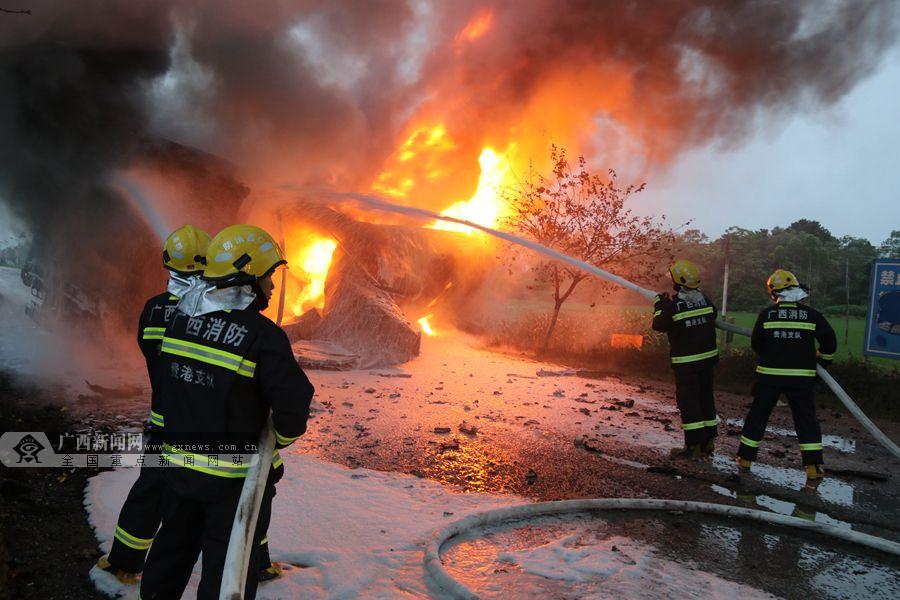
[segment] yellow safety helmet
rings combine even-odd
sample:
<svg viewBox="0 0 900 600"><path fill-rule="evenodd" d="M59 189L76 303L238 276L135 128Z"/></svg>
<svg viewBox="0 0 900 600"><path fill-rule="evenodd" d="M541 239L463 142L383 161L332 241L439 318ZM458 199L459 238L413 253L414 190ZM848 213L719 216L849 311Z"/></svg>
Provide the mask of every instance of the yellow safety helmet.
<svg viewBox="0 0 900 600"><path fill-rule="evenodd" d="M691 261L684 259L678 259L670 266L669 271L673 281L677 285L693 289L698 287L700 283L700 271L698 266Z"/></svg>
<svg viewBox="0 0 900 600"><path fill-rule="evenodd" d="M219 232L210 243L207 255L207 265L203 275L204 279L217 282L251 283L267 276L278 266L286 263L283 251L267 232L260 228L252 225L232 225Z"/></svg>
<svg viewBox="0 0 900 600"><path fill-rule="evenodd" d="M767 287L771 295L773 295L777 292L793 287L798 286L799 282L796 277L792 272L782 269L778 269L767 279Z"/></svg>
<svg viewBox="0 0 900 600"><path fill-rule="evenodd" d="M192 225L184 225L170 234L164 243L163 258L163 264L168 269L184 275L191 275L203 272L205 266L207 249L210 242L210 236L202 230Z"/></svg>

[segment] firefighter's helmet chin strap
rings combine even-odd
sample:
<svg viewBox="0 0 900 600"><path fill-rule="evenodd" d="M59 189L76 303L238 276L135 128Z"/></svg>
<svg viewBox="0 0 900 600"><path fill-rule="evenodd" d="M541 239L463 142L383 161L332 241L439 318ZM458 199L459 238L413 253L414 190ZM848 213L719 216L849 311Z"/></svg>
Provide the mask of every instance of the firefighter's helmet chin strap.
<svg viewBox="0 0 900 600"><path fill-rule="evenodd" d="M795 287L788 288L775 293L775 298L776 302L795 302L800 301L808 297L808 292L799 286L793 286Z"/></svg>
<svg viewBox="0 0 900 600"><path fill-rule="evenodd" d="M253 282L250 286L251 291L255 294L255 298L251 304L250 307L261 312L267 308L269 304L269 301L265 294L262 290L258 280Z"/></svg>

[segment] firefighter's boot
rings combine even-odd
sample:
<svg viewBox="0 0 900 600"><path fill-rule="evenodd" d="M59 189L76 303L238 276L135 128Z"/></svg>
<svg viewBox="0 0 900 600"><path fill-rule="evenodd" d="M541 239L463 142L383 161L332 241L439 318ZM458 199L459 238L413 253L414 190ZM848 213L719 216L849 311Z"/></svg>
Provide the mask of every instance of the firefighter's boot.
<svg viewBox="0 0 900 600"><path fill-rule="evenodd" d="M140 580L140 574L119 569L111 564L108 559L108 555L103 555L98 560L96 564L97 568L112 574L120 582L127 585L132 585L137 584Z"/></svg>
<svg viewBox="0 0 900 600"><path fill-rule="evenodd" d="M669 457L671 459L695 459L701 457L701 444L689 444L682 448L674 448L670 450Z"/></svg>
<svg viewBox="0 0 900 600"><path fill-rule="evenodd" d="M708 438L702 445L701 450L702 454L706 457L712 456L715 450L715 438Z"/></svg>
<svg viewBox="0 0 900 600"><path fill-rule="evenodd" d="M806 465L805 468L806 473L808 482L812 482L820 480L824 478L825 472L823 464L813 464L811 465Z"/></svg>
<svg viewBox="0 0 900 600"><path fill-rule="evenodd" d="M276 579L282 575L283 571L281 564L273 561L270 566L264 569L260 569L257 574L257 578L260 583L262 583Z"/></svg>
<svg viewBox="0 0 900 600"><path fill-rule="evenodd" d="M749 473L751 469L752 463L749 459L738 457L737 462L739 471L743 473Z"/></svg>

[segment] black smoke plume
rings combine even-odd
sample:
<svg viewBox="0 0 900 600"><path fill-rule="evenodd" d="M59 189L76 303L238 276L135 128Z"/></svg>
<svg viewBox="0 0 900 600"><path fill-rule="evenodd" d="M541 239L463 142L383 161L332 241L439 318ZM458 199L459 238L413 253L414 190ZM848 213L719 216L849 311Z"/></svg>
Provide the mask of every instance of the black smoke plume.
<svg viewBox="0 0 900 600"><path fill-rule="evenodd" d="M891 0L803 1L739 0L607 1L588 0L474 1L442 2L387 0L367 2L110 1L90 0L78 2L7 0L4 8L30 10L30 14L0 13L0 199L27 222L39 250L58 257L66 272L92 289L129 289L134 261L150 264L158 257L154 240L108 183L110 173L130 165L148 141L168 136L234 161L251 187L280 181L327 182L347 188L369 186L408 123L426 115L439 117L453 134L475 149L487 134L509 138L518 117L546 80L562 70L616 68L632 81L624 107L595 106L596 113L617 122L643 144L649 157L664 162L685 148L713 140L740 141L763 116L820 108L838 101L873 70L897 36L898 3ZM474 17L490 13L491 26L479 39L461 40L460 33ZM216 197L208 198L210 212L217 210Z"/></svg>

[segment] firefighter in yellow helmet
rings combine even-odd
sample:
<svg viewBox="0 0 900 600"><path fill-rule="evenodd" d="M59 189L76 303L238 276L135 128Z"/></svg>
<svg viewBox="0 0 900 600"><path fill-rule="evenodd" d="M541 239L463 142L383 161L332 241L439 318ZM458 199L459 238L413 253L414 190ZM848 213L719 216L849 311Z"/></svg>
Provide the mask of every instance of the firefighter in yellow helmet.
<svg viewBox="0 0 900 600"><path fill-rule="evenodd" d="M163 254L163 264L170 272L170 276L175 276L183 278L196 276L203 273L206 262L206 251L211 241L209 235L204 231L191 225L185 225L171 233L164 243Z"/></svg>
<svg viewBox="0 0 900 600"><path fill-rule="evenodd" d="M297 363L285 332L259 312L267 305L273 289L272 273L286 262L281 249L268 233L252 225L233 225L221 231L210 241L202 284L192 286L178 304L177 311L165 330L157 373L166 425L162 455L171 466L161 469L169 485L171 499L148 557L139 595L146 600L181 597L199 554L203 554L203 569L197 598L218 598L229 537L249 461L234 454L251 454L271 413L277 449L295 442L305 431L314 388ZM260 510L244 598L254 598L259 575L257 567L270 514L274 484L283 472L281 458L276 451ZM196 445L204 445L204 454L194 454ZM245 453L230 451L235 446L248 449Z"/></svg>
<svg viewBox="0 0 900 600"><path fill-rule="evenodd" d="M713 304L700 290L700 272L698 266L689 260L678 259L669 268L675 292L674 297L664 292L657 295L654 307L653 330L667 333L670 346L670 356L676 384L676 400L681 416L685 447L673 450L670 456L693 458L712 454L717 434L717 417L714 398L714 368L718 360L718 353L715 326L717 310Z"/></svg>
<svg viewBox="0 0 900 600"><path fill-rule="evenodd" d="M169 272L167 291L151 298L146 302L139 319L137 341L146 362L151 384L150 434L146 450L151 454L159 444L159 434L165 425L164 411L159 406L158 387L153 376L165 327L175 310L177 302L204 269L206 253L210 238L206 232L192 225L185 225L171 233L165 241L162 254L163 265ZM98 559L97 567L113 574L124 583L135 583L143 568L145 557L160 524L165 482L157 468L141 468L139 476L133 485L120 512L110 553Z"/></svg>
<svg viewBox="0 0 900 600"><path fill-rule="evenodd" d="M775 303L760 311L751 336L751 346L759 356L751 408L745 420L738 451L739 468L746 471L756 459L770 414L781 394L786 396L792 412L803 464L809 481L821 479L824 474L821 430L816 415L813 394L817 363L826 366L830 364L837 347L836 335L832 327L821 313L801 301L809 296L792 272L778 268L767 280L767 289Z"/></svg>

